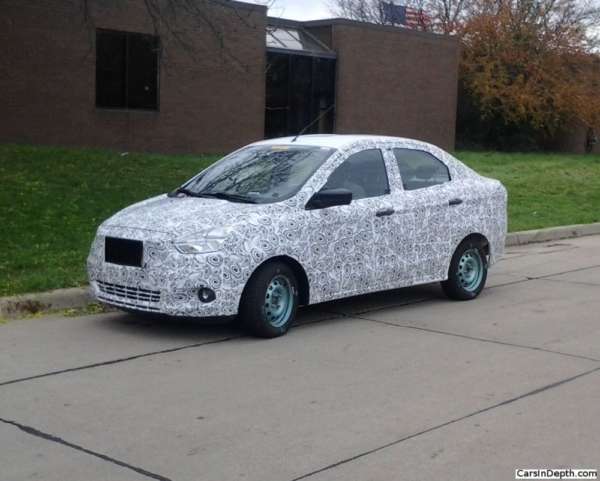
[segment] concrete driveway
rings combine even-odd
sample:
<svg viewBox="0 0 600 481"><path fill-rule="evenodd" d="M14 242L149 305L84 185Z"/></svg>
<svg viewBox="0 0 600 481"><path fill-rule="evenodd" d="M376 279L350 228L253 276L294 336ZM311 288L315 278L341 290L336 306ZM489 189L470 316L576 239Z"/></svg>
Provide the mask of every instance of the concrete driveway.
<svg viewBox="0 0 600 481"><path fill-rule="evenodd" d="M517 467L563 467L600 468L600 236L513 248L490 275L489 287L475 302L459 303L444 299L437 286L400 290L303 309L300 324L284 338L268 341L247 338L231 327L205 327L192 322L140 320L125 314L22 320L0 326L0 481L5 481L206 480L290 481L302 479L380 481L433 479L456 480L511 480Z"/></svg>

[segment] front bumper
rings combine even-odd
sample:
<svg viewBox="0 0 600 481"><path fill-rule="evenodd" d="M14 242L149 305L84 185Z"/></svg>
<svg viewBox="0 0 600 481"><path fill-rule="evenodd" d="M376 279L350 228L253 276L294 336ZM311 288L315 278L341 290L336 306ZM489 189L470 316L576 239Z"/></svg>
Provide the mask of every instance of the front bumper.
<svg viewBox="0 0 600 481"><path fill-rule="evenodd" d="M247 279L240 259L225 252L202 255L183 255L175 249L171 240L165 234L148 231L111 227L100 229L91 249L87 264L92 296L100 302L123 309L176 316L195 317L225 317L237 315L240 299ZM105 245L104 238L110 236L142 241L144 246L142 267L133 267L113 264L105 262ZM216 297L212 302L204 303L199 299L198 292L203 286L215 291Z"/></svg>

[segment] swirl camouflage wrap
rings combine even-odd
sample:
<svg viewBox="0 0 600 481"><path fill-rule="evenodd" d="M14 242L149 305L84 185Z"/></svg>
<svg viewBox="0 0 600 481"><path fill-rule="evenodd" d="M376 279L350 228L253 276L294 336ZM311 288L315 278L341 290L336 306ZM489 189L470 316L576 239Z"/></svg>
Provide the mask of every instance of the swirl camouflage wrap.
<svg viewBox="0 0 600 481"><path fill-rule="evenodd" d="M289 262L304 280L307 290L302 297L310 304L378 291L445 280L453 253L462 240L473 234L484 236L489 246L489 266L504 253L507 192L500 182L480 176L449 154L432 145L414 140L388 137L319 135L301 137L293 144L329 148L333 152L293 197L281 202L264 204L237 203L219 199L162 195L128 207L100 225L88 258L88 271L92 293L99 301L118 307L177 316L211 317L237 315L242 294L249 279L259 266L275 257ZM373 149L381 150L389 182L389 194L354 200L351 204L320 209L306 209L307 201L323 188L332 173L351 155ZM450 180L425 188L405 190L394 148L428 153L446 166ZM106 242L121 239L139 248L141 257L139 266L107 259ZM224 239L215 252L193 254L180 252L176 244L204 238L207 232L218 229ZM213 302L201 302L197 292L206 286L216 293ZM254 146L291 145L292 138L257 142ZM378 216L383 208L394 215ZM452 206L453 198L461 201Z"/></svg>

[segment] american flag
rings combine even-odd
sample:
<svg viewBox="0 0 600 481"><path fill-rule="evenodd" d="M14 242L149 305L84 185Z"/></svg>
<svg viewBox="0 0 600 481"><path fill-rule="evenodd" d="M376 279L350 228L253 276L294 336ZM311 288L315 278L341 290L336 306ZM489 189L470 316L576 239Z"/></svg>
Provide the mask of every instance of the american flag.
<svg viewBox="0 0 600 481"><path fill-rule="evenodd" d="M408 28L419 29L427 29L431 24L431 18L422 9L418 9L396 4L392 1L381 1L381 10L384 23L388 24L404 26Z"/></svg>

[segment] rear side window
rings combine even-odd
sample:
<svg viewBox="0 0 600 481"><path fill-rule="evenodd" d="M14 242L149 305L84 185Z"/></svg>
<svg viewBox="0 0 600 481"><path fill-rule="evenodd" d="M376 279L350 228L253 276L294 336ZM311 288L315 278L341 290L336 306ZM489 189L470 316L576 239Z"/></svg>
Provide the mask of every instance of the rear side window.
<svg viewBox="0 0 600 481"><path fill-rule="evenodd" d="M363 151L352 155L332 173L323 189L338 189L343 188L351 191L353 195L353 200L382 196L390 193L389 183L384 160L381 150L377 149Z"/></svg>
<svg viewBox="0 0 600 481"><path fill-rule="evenodd" d="M450 175L447 166L434 156L424 151L409 149L402 149L398 148L393 150L398 164L403 184L405 190L416 190L442 184L450 181Z"/></svg>

